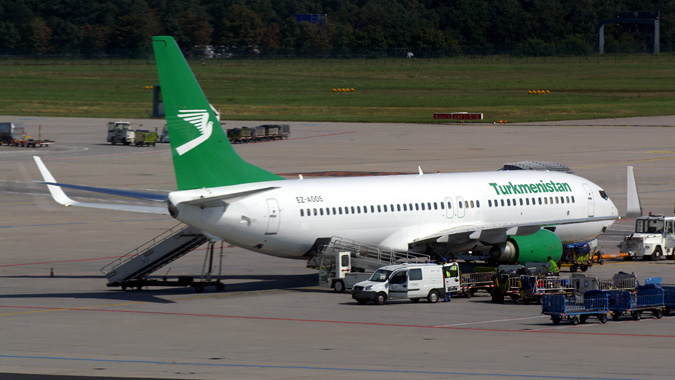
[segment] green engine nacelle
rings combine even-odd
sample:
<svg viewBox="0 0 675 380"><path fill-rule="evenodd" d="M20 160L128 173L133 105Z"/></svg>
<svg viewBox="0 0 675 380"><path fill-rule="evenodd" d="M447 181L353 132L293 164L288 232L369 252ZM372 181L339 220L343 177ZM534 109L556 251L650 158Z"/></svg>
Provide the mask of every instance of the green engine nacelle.
<svg viewBox="0 0 675 380"><path fill-rule="evenodd" d="M562 244L557 235L550 231L545 229L541 229L536 233L524 236L515 236L509 237L506 243L502 245L493 247L490 252L492 259L501 264L510 264L516 261L522 264L529 262L545 262L549 255L554 261L558 262L562 255Z"/></svg>

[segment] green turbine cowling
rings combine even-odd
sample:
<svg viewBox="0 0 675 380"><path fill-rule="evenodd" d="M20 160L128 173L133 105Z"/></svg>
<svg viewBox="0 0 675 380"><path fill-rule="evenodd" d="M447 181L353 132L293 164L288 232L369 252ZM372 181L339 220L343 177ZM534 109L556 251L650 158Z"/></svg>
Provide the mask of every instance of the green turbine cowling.
<svg viewBox="0 0 675 380"><path fill-rule="evenodd" d="M513 236L508 239L507 245L511 244L517 253L515 260L522 264L529 262L546 262L549 255L554 261L558 262L562 255L562 244L557 235L550 231L545 229L541 229L537 233L524 236Z"/></svg>

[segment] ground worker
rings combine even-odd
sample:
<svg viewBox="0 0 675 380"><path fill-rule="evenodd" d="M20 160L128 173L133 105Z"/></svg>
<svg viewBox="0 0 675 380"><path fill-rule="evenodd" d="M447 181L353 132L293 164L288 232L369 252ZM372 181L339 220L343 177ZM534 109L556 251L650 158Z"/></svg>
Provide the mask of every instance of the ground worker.
<svg viewBox="0 0 675 380"><path fill-rule="evenodd" d="M552 275L556 275L555 276L559 275L559 269L556 263L552 258L550 255L548 258L547 256L547 272Z"/></svg>

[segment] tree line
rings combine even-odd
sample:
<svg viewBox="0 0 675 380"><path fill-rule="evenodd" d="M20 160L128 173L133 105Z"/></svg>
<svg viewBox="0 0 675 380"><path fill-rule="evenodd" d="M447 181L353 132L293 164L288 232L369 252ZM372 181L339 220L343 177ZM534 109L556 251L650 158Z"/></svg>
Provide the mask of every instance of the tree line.
<svg viewBox="0 0 675 380"><path fill-rule="evenodd" d="M45 0L0 0L0 55L74 55L93 58L107 56L144 57L151 53L150 41L153 35L173 35L187 54L195 56L204 54L223 57L260 56L344 57L370 55L399 55L409 51L418 56L448 56L464 54L561 55L586 55L598 52L598 20L614 18L622 11L660 11L661 51L670 51L675 31L675 2L668 0L642 1L636 0L384 0ZM643 53L653 50L653 30L642 26L611 24L605 27L605 52ZM294 14L326 14L326 22L316 23L296 20Z"/></svg>

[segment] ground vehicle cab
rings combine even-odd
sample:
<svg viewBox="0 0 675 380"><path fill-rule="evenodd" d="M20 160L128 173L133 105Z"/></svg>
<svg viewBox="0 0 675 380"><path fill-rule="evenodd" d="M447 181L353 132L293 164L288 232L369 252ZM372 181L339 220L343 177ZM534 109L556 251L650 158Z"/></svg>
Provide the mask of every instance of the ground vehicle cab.
<svg viewBox="0 0 675 380"><path fill-rule="evenodd" d="M354 285L351 297L361 304L371 301L380 305L385 303L390 299L409 299L414 303L425 297L431 303L437 302L439 298L445 296L444 282L442 270L442 266L437 264L400 264L386 266L375 271L369 280L360 282Z"/></svg>

